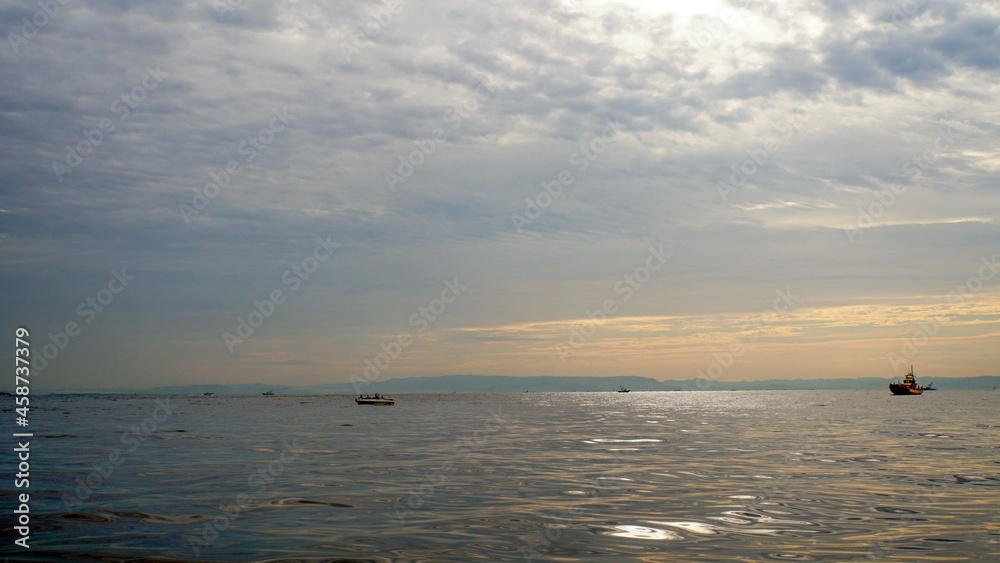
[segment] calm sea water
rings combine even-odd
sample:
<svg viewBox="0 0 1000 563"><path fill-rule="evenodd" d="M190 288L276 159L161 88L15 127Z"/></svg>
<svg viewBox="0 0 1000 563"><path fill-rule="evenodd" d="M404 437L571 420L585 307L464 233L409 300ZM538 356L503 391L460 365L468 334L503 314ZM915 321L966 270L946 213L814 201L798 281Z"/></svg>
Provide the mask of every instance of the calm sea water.
<svg viewBox="0 0 1000 563"><path fill-rule="evenodd" d="M995 560L1000 556L1000 392L938 391L918 397L894 397L885 392L548 393L398 396L395 407L361 407L345 396L152 397L138 396L36 396L31 413L31 549L13 548L9 526L2 552L17 559L173 560L524 561L691 561L825 560L930 561ZM9 450L2 460L5 522L14 508L14 459Z"/></svg>

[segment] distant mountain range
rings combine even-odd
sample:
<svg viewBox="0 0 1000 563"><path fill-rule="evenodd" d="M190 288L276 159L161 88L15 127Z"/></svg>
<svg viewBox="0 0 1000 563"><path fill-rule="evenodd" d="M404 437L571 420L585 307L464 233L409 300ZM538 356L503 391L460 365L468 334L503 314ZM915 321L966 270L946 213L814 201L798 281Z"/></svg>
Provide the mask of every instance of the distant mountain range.
<svg viewBox="0 0 1000 563"><path fill-rule="evenodd" d="M886 389L888 380L884 378L812 379L749 381L730 381L700 382L694 379L661 381L639 376L582 377L568 376L552 376L447 375L428 377L409 377L378 381L357 389L351 382L304 386L288 386L257 384L163 386L145 389L93 389L85 390L63 389L45 391L60 393L124 393L183 394L252 395L273 389L278 394L438 393L483 393L532 391L537 392L563 392L614 391L623 386L632 391L805 390L849 390ZM932 381L939 391L1000 388L1000 377L993 376L937 378ZM921 384L929 384L931 380L921 380Z"/></svg>

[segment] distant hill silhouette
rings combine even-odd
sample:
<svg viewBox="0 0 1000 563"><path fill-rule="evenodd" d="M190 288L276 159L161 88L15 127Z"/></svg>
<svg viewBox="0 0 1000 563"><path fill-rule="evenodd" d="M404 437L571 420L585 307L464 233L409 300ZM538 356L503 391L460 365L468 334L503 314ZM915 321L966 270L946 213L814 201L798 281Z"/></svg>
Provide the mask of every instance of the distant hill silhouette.
<svg viewBox="0 0 1000 563"><path fill-rule="evenodd" d="M103 393L200 394L210 392L220 395L254 395L272 389L278 394L343 394L372 393L483 393L506 392L611 392L623 386L635 392L650 391L791 390L817 390L886 389L889 380L885 378L814 379L748 381L727 381L723 379L712 382L699 381L694 379L660 381L650 378L635 376L584 377L580 376L445 375L426 377L408 377L378 381L358 389L351 383L338 383L304 386L285 386L265 384L199 385L164 386L145 389L85 390L48 390L44 392L81 393L92 392ZM976 377L921 379L922 385L932 382L940 391L1000 388L1000 376L980 376Z"/></svg>

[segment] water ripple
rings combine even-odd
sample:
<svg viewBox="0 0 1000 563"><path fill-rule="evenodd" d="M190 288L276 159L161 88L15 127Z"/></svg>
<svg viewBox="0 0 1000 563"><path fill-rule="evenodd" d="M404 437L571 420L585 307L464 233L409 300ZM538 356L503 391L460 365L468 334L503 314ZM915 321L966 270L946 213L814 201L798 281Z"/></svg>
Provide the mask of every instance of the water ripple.
<svg viewBox="0 0 1000 563"><path fill-rule="evenodd" d="M321 505L339 508L354 508L354 506L352 505L334 502L313 500L314 499L296 498L286 498L278 500L272 501L269 504L273 506L286 506L309 505Z"/></svg>
<svg viewBox="0 0 1000 563"><path fill-rule="evenodd" d="M939 390L916 404L862 391L825 395L822 409L809 392L717 392L710 393L403 395L392 409L357 409L350 397L173 397L178 411L156 436L129 452L120 437L151 414L154 397L39 396L38 424L50 430L31 459L44 469L32 498L33 556L41 560L148 561L453 561L574 560L991 560L1000 555L1000 532L990 522L995 519L997 486L995 398ZM224 528L196 559L187 540L216 524ZM110 475L104 465L116 450L121 460ZM11 505L13 492L2 489L0 497Z"/></svg>

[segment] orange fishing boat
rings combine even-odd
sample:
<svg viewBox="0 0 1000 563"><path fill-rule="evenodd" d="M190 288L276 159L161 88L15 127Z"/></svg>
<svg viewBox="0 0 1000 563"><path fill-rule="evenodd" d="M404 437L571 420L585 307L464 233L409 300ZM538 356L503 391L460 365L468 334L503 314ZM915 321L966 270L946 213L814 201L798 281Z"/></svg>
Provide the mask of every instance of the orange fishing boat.
<svg viewBox="0 0 1000 563"><path fill-rule="evenodd" d="M917 384L913 373L913 368L911 364L911 369L904 377L903 382L889 382L889 390L895 395L920 395L926 388Z"/></svg>

